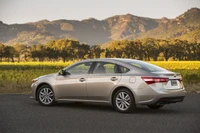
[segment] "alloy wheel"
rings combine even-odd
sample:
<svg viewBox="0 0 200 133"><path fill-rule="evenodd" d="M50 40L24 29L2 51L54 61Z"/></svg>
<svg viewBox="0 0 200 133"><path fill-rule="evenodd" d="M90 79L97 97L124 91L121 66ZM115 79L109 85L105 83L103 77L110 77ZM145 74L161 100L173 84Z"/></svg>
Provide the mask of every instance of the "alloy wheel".
<svg viewBox="0 0 200 133"><path fill-rule="evenodd" d="M118 94L116 98L116 106L121 110L127 110L129 107L131 103L131 100L129 94L125 92L122 92L118 93Z"/></svg>
<svg viewBox="0 0 200 133"><path fill-rule="evenodd" d="M46 86L42 87L39 89L39 91L38 95L39 101L42 105L49 105L53 104L54 100L54 95L53 91L50 87Z"/></svg>

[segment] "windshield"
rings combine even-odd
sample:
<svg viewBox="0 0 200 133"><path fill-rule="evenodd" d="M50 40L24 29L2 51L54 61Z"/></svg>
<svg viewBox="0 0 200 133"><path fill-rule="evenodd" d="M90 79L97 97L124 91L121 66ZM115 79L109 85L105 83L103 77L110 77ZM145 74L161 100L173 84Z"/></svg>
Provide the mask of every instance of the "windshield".
<svg viewBox="0 0 200 133"><path fill-rule="evenodd" d="M130 60L127 62L125 62L131 65L139 68L145 70L149 72L160 72L167 71L167 70L152 64L146 62L135 60L130 61Z"/></svg>

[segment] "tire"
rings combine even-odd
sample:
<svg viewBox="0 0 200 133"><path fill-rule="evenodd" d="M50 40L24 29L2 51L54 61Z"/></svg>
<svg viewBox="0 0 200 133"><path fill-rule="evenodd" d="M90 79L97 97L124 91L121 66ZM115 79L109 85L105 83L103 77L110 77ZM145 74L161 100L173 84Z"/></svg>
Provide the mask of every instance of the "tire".
<svg viewBox="0 0 200 133"><path fill-rule="evenodd" d="M54 92L53 92L52 88L48 85L43 85L38 89L37 94L37 98L39 103L44 106L50 106L54 104L55 102Z"/></svg>
<svg viewBox="0 0 200 133"><path fill-rule="evenodd" d="M129 90L125 89L121 89L117 91L114 95L113 100L112 98L113 102L113 105L118 112L125 113L129 113L133 111L136 107L134 98L132 94Z"/></svg>
<svg viewBox="0 0 200 133"><path fill-rule="evenodd" d="M159 109L163 107L165 105L149 105L147 106L151 109Z"/></svg>

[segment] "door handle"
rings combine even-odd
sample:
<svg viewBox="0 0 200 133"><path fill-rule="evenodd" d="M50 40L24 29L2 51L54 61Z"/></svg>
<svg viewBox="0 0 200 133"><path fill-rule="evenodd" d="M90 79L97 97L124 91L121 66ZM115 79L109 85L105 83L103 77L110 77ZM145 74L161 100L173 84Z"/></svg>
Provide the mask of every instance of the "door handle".
<svg viewBox="0 0 200 133"><path fill-rule="evenodd" d="M114 81L118 80L118 78L114 77L113 77L109 80Z"/></svg>
<svg viewBox="0 0 200 133"><path fill-rule="evenodd" d="M80 82L84 82L85 80L85 78L80 78L79 80Z"/></svg>

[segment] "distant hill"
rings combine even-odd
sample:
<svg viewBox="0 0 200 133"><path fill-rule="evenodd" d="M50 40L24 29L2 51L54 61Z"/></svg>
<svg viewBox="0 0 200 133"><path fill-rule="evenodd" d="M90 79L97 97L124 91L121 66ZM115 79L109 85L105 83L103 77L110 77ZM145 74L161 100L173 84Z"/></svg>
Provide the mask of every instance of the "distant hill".
<svg viewBox="0 0 200 133"><path fill-rule="evenodd" d="M138 34L133 34L126 37L127 39L131 39L149 37L158 38L162 39L169 38L181 38L187 40L195 40L199 42L200 42L200 38L194 39L193 38L194 36L190 36L191 37L189 38L185 37L190 35L188 34L194 34L195 33L195 36L200 36L200 32L194 32L194 31L199 31L200 29L200 9L196 8L192 8L183 14L179 16L174 19L166 19L168 18L157 19L158 25L157 27L153 29L146 32L141 32ZM181 36L186 36L184 37Z"/></svg>
<svg viewBox="0 0 200 133"><path fill-rule="evenodd" d="M13 24L9 25L4 23L0 21L0 42L1 42L7 45L12 45L18 43L29 45L36 44L43 44L51 40L63 38L69 38L78 40L82 42L87 43L91 45L96 44L102 44L112 40L127 39L138 39L148 37L158 38L162 39L171 38L177 38L186 40L191 41L195 41L200 42L200 9L196 8L193 8L179 16L174 19L169 19L164 17L160 19L155 19L135 16L130 14L122 15L118 15L102 20L98 20L94 18L91 18L80 21L74 20L57 20L53 21L43 20L36 22L27 23L23 24Z"/></svg>

